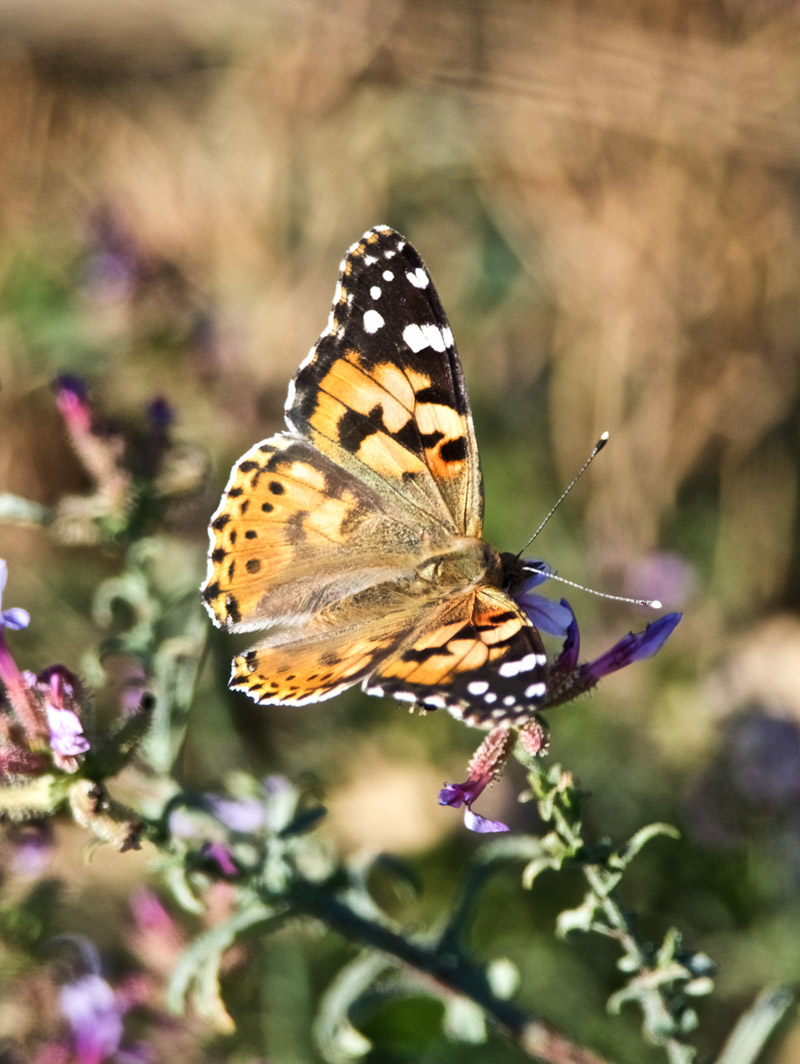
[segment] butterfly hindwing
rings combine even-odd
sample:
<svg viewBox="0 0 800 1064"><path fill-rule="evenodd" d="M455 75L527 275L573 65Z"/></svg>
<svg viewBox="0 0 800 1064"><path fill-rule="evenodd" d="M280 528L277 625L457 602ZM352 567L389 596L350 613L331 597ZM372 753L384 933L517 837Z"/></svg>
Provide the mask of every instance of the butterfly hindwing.
<svg viewBox="0 0 800 1064"><path fill-rule="evenodd" d="M459 534L480 536L482 524L482 481L471 413L461 367L447 319L424 264L412 246L390 228L379 227L368 232L344 257L328 326L295 377L287 403L287 422L335 460L385 491L402 496L408 509L416 509Z"/></svg>
<svg viewBox="0 0 800 1064"><path fill-rule="evenodd" d="M368 693L381 694L435 708L445 708L468 723L481 725L529 717L536 702L541 702L546 690L547 660L539 633L524 613L502 590L483 585L470 594L457 596L445 603L412 638L401 645L363 684Z"/></svg>

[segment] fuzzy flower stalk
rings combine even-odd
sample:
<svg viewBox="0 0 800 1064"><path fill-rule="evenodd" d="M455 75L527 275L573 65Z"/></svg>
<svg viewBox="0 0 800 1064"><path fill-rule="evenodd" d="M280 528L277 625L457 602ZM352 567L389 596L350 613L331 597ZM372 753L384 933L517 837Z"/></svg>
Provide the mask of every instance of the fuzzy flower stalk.
<svg viewBox="0 0 800 1064"><path fill-rule="evenodd" d="M535 707L537 712L569 701L590 690L604 677L636 661L649 658L659 651L681 619L681 613L668 613L648 625L644 631L626 635L603 654L589 662L579 663L580 635L574 612L565 598L556 603L532 591L550 575L545 563L535 561L526 564L537 570L514 597L536 627L550 634L564 637L562 650L549 668L545 696ZM462 783L444 785L439 794L439 804L465 809L465 825L469 830L481 833L509 831L504 823L482 817L473 810L473 804L491 782L498 778L518 740L529 755L544 754L547 743L545 729L534 719L518 729L506 723L491 730L469 763L467 779Z"/></svg>

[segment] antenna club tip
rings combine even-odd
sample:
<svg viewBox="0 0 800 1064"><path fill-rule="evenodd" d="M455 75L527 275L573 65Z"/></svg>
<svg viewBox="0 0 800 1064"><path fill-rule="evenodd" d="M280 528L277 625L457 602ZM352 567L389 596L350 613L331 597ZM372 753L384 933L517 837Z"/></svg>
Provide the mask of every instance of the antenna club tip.
<svg viewBox="0 0 800 1064"><path fill-rule="evenodd" d="M655 610L658 610L662 608L662 602L656 599L648 602L649 607Z"/></svg>
<svg viewBox="0 0 800 1064"><path fill-rule="evenodd" d="M604 448L609 439L609 435L608 430L601 435L596 444L594 450L595 454Z"/></svg>

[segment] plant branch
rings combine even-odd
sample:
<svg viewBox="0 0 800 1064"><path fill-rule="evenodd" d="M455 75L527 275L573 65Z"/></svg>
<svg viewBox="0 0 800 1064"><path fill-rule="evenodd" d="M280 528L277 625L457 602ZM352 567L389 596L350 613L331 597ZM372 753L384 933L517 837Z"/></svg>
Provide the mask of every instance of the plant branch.
<svg viewBox="0 0 800 1064"><path fill-rule="evenodd" d="M410 941L387 927L366 918L336 897L326 887L295 880L289 897L294 911L315 917L351 941L382 952L434 985L440 994L463 996L478 1005L497 1030L532 1058L550 1064L606 1064L603 1060L591 1051L571 1041L551 1026L531 1016L517 1006L496 996L491 990L485 971L456 953L447 954Z"/></svg>

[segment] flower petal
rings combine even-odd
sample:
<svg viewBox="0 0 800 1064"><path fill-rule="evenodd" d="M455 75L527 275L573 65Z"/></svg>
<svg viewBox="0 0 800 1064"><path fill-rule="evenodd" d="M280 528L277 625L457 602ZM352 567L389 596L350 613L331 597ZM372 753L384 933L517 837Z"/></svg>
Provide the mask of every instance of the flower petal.
<svg viewBox="0 0 800 1064"><path fill-rule="evenodd" d="M573 669L577 666L580 649L580 635L576 619L573 613L572 620L566 632L566 638L561 652L554 665L554 670L568 670ZM560 601L566 608L570 608L566 599Z"/></svg>
<svg viewBox="0 0 800 1064"><path fill-rule="evenodd" d="M83 734L83 730L80 720L73 711L47 704L46 709L48 722L50 730L50 747L56 753L66 757L73 757L86 752L89 748L90 744Z"/></svg>
<svg viewBox="0 0 800 1064"><path fill-rule="evenodd" d="M637 660L642 660L650 657L659 651L682 617L682 613L669 613L648 625L643 632L629 634L619 641L600 657L582 667L587 676L598 679L622 668Z"/></svg>
<svg viewBox="0 0 800 1064"><path fill-rule="evenodd" d="M464 820L466 827L473 832L480 833L506 832L510 830L508 826L502 822L488 819L476 814L471 808L467 807L465 811Z"/></svg>
<svg viewBox="0 0 800 1064"><path fill-rule="evenodd" d="M535 593L522 593L514 596L516 602L525 612L534 625L539 629L555 636L565 636L574 618L571 608L562 600L560 604Z"/></svg>
<svg viewBox="0 0 800 1064"><path fill-rule="evenodd" d="M30 615L27 610L17 607L0 612L0 628L4 627L13 630L21 630L28 627L30 623Z"/></svg>

